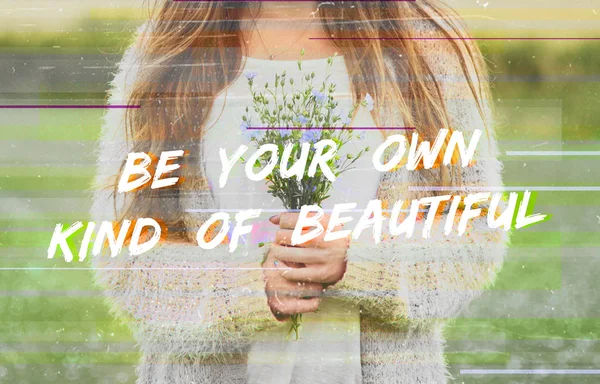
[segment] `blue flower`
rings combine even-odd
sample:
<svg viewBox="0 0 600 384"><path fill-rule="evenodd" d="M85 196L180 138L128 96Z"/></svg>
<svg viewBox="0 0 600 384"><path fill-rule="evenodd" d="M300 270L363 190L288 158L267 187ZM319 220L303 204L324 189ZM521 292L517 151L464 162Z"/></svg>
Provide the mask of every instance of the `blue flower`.
<svg viewBox="0 0 600 384"><path fill-rule="evenodd" d="M287 137L291 134L290 129L283 128L278 130L280 136L283 137Z"/></svg>
<svg viewBox="0 0 600 384"><path fill-rule="evenodd" d="M374 109L374 101L371 95L367 93L367 94L365 97L364 101L366 104L366 106L370 112L371 111Z"/></svg>
<svg viewBox="0 0 600 384"><path fill-rule="evenodd" d="M307 124L309 121L310 120L306 117L302 115L300 115L297 120L298 123L302 125Z"/></svg>
<svg viewBox="0 0 600 384"><path fill-rule="evenodd" d="M256 138L260 138L261 134L263 133L259 130L252 130L248 129L249 127L248 123L245 121L243 121L240 126L240 128L245 139L249 141Z"/></svg>
<svg viewBox="0 0 600 384"><path fill-rule="evenodd" d="M254 80L254 78L258 75L257 72L252 71L248 71L244 73L244 74L248 81L249 80Z"/></svg>
<svg viewBox="0 0 600 384"><path fill-rule="evenodd" d="M312 90L312 94L315 98L317 102L322 103L326 101L327 100L327 96L325 94L314 89Z"/></svg>
<svg viewBox="0 0 600 384"><path fill-rule="evenodd" d="M300 143L312 142L312 143L316 142L320 139L321 135L321 131L319 130L310 130L305 132L304 132L300 139Z"/></svg>
<svg viewBox="0 0 600 384"><path fill-rule="evenodd" d="M352 121L351 117L349 117L346 113L344 109L342 109L338 116L339 117L342 124L343 125L350 125Z"/></svg>

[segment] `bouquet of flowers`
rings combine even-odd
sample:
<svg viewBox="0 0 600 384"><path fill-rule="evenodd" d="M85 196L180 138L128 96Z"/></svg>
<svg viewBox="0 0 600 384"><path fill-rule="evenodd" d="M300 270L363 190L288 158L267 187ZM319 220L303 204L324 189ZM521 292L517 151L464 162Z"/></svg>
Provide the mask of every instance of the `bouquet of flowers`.
<svg viewBox="0 0 600 384"><path fill-rule="evenodd" d="M363 101L354 105L347 113L338 109L338 103L333 96L337 86L330 81L333 56L327 59L325 78L319 85L315 84L315 72L305 73L302 65L303 49L297 65L300 75L300 84L296 84L293 78L288 78L286 72L275 74L272 88L267 82L261 90L255 87L254 81L257 74L253 72L245 72L253 102L253 109L260 121L260 126L253 126L250 115L250 108L246 107L246 113L242 118L241 129L257 147L266 144L277 144L280 157L287 145L292 145L291 154L287 165L288 169L303 156L302 149L304 143L315 143L321 140L330 139L336 143L338 152L327 164L336 177L348 170L364 153L370 151L368 146L355 154L339 155L339 149L352 140L363 138L349 128L354 111L361 105L372 111L374 102L371 96L367 94ZM318 169L314 176L308 177L306 169L301 177L283 178L279 171L280 160L275 169L266 179L269 193L280 199L284 207L289 210L298 210L305 205L319 205L330 196L332 182ZM292 316L290 334L293 330L298 340L302 314ZM258 160L255 166L263 168L271 159L270 155ZM301 160L309 165L316 151L310 150L306 159Z"/></svg>

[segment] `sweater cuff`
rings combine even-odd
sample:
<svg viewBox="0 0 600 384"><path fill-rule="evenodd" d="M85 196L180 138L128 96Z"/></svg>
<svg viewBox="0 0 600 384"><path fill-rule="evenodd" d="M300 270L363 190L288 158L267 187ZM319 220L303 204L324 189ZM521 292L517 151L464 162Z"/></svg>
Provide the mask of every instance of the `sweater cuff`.
<svg viewBox="0 0 600 384"><path fill-rule="evenodd" d="M235 281L235 288L229 290L225 303L225 310L220 306L224 303L213 302L209 312L213 313L224 313L225 318L220 320L243 339L249 339L256 333L282 324L273 314L268 304L265 289L265 284L264 275L262 269L262 260L256 262L239 265L240 270L229 270L223 271L223 278Z"/></svg>
<svg viewBox="0 0 600 384"><path fill-rule="evenodd" d="M335 296L352 302L361 306L361 313L380 318L391 324L404 324L407 300L406 289L402 285L399 264L395 259L389 244L369 244L354 242L349 248L347 254L347 268L342 280L327 289L329 295Z"/></svg>
<svg viewBox="0 0 600 384"><path fill-rule="evenodd" d="M114 267L96 271L98 282L107 287L106 294L113 304L113 311L129 320L143 349L149 353L183 355L220 355L235 352L242 346L251 342L258 332L281 324L272 313L268 304L262 267L262 250L252 251L247 254L231 254L222 248L204 252L194 245L165 244L139 257L103 258L96 261L98 267Z"/></svg>

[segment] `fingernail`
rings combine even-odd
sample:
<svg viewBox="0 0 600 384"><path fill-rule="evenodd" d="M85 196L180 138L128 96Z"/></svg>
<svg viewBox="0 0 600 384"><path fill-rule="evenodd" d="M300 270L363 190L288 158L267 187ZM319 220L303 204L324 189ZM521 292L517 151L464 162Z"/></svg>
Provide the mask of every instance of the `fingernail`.
<svg viewBox="0 0 600 384"><path fill-rule="evenodd" d="M279 214L277 215L275 215L269 218L269 221L273 223L274 224L278 225L280 220Z"/></svg>

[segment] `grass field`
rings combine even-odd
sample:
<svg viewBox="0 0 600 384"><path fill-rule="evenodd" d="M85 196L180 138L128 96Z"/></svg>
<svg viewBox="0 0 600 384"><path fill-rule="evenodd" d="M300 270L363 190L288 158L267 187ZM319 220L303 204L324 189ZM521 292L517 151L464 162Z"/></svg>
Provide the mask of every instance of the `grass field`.
<svg viewBox="0 0 600 384"><path fill-rule="evenodd" d="M111 317L88 270L13 270L19 268L82 267L46 259L46 251L55 223L85 220L90 202L86 192L94 172L94 147L101 121L102 111L51 110L23 112L0 110L0 269L0 311L0 382L15 383L65 382L126 383L135 382L134 365L139 357L129 331ZM574 383L597 382L598 376L518 375L489 376L461 374L460 369L591 369L600 366L599 298L595 285L600 269L600 192L538 192L535 211L553 214L552 221L514 233L509 257L495 287L478 300L445 331L448 339L447 357L458 383L508 383L521 382ZM599 72L600 43L569 43L495 42L482 45L496 79L494 93L498 108L498 130L502 152L520 150L600 151ZM0 38L0 53L4 61L0 79L5 86L1 94L4 102L19 100L33 103L59 99L101 102L117 55L130 33L119 31L111 35L90 33L67 41L60 35L31 35L26 43L21 36L9 35ZM528 157L503 155L506 186L600 186L599 157ZM56 67L42 77L34 78L42 65Z"/></svg>

